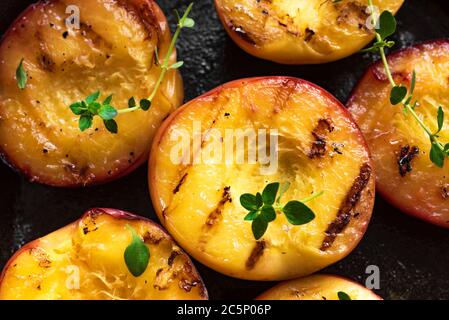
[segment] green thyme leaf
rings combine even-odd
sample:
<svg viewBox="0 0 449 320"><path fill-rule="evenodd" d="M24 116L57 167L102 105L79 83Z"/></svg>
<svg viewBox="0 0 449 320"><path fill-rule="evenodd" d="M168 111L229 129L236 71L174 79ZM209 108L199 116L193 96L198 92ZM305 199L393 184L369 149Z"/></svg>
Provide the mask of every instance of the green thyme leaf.
<svg viewBox="0 0 449 320"><path fill-rule="evenodd" d="M170 66L169 69L177 69L183 66L184 64L184 62L183 61L179 61L175 63Z"/></svg>
<svg viewBox="0 0 449 320"><path fill-rule="evenodd" d="M23 63L24 59L22 58L16 70L16 77L18 88L22 90L25 89L27 82L27 74L23 66Z"/></svg>
<svg viewBox="0 0 449 320"><path fill-rule="evenodd" d="M388 11L383 11L379 19L379 28L375 30L381 37L382 40L384 40L388 37L395 33L397 25L396 20L392 13Z"/></svg>
<svg viewBox="0 0 449 320"><path fill-rule="evenodd" d="M432 144L430 154L430 159L432 162L433 163L440 168L443 168L444 166L445 155L443 151L434 143L432 141Z"/></svg>
<svg viewBox="0 0 449 320"><path fill-rule="evenodd" d="M110 95L103 101L103 105L110 105L110 104L112 101L113 96L112 94Z"/></svg>
<svg viewBox="0 0 449 320"><path fill-rule="evenodd" d="M132 241L126 249L124 253L124 259L129 271L134 277L138 277L142 275L146 270L148 266L150 258L150 252L148 248L144 242L134 229L131 226L127 225L127 227L130 231L132 235Z"/></svg>
<svg viewBox="0 0 449 320"><path fill-rule="evenodd" d="M315 217L315 215L311 209L303 203L298 201L290 201L284 206L283 211L288 221L293 225L301 225L306 224L312 221Z"/></svg>
<svg viewBox="0 0 449 320"><path fill-rule="evenodd" d="M440 132L442 130L444 123L444 112L442 107L440 105L437 112L437 120L438 128L436 134Z"/></svg>
<svg viewBox="0 0 449 320"><path fill-rule="evenodd" d="M406 96L407 94L407 88L404 86L400 85L392 88L390 95L390 101L392 105L396 105L402 102Z"/></svg>
<svg viewBox="0 0 449 320"><path fill-rule="evenodd" d="M447 143L444 147L444 152L449 154L449 143Z"/></svg>
<svg viewBox="0 0 449 320"><path fill-rule="evenodd" d="M82 132L86 130L92 126L93 118L93 116L89 114L82 114L79 120L79 128Z"/></svg>
<svg viewBox="0 0 449 320"><path fill-rule="evenodd" d="M240 196L240 202L243 207L249 211L256 210L259 208L256 203L256 196L248 193Z"/></svg>
<svg viewBox="0 0 449 320"><path fill-rule="evenodd" d="M104 120L103 122L105 126L108 131L114 134L117 134L118 132L118 126L115 120L111 119L109 120Z"/></svg>
<svg viewBox="0 0 449 320"><path fill-rule="evenodd" d="M276 196L280 186L279 182L274 182L276 183L271 183L266 186L263 191L262 194L263 203L271 205L274 204L275 200L276 200Z"/></svg>
<svg viewBox="0 0 449 320"><path fill-rule="evenodd" d="M147 99L142 99L140 102L140 106L142 110L147 111L151 106L151 101Z"/></svg>
<svg viewBox="0 0 449 320"><path fill-rule="evenodd" d="M128 101L128 108L132 108L136 106L136 101L134 97L131 97Z"/></svg>
<svg viewBox="0 0 449 320"><path fill-rule="evenodd" d="M256 209L255 211L251 211L245 216L244 220L247 221L252 221L258 217L259 213Z"/></svg>
<svg viewBox="0 0 449 320"><path fill-rule="evenodd" d="M256 195L256 204L257 208L261 208L263 205L263 200L262 196L260 192L257 192Z"/></svg>
<svg viewBox="0 0 449 320"><path fill-rule="evenodd" d="M339 300L352 300L350 296L346 293L342 291L340 291L337 293Z"/></svg>
<svg viewBox="0 0 449 320"><path fill-rule="evenodd" d="M104 120L110 120L116 117L118 113L117 114L117 110L113 107L109 105L103 105L98 112L98 115Z"/></svg>
<svg viewBox="0 0 449 320"><path fill-rule="evenodd" d="M100 91L97 91L87 97L85 100L85 102L89 105L98 100L98 99L100 95Z"/></svg>
<svg viewBox="0 0 449 320"><path fill-rule="evenodd" d="M266 205L262 207L260 216L268 223L274 221L276 218L276 213L274 208L270 205Z"/></svg>
<svg viewBox="0 0 449 320"><path fill-rule="evenodd" d="M93 103L88 104L88 106L87 108L90 113L94 115L98 114L99 111L102 106L100 103L96 102L91 102Z"/></svg>
<svg viewBox="0 0 449 320"><path fill-rule="evenodd" d="M83 104L82 102L77 102L70 105L70 106L71 111L76 115L81 115L84 111L85 113L86 108Z"/></svg>
<svg viewBox="0 0 449 320"><path fill-rule="evenodd" d="M192 18L188 17L184 20L183 27L189 28L193 28L195 26L195 22Z"/></svg>
<svg viewBox="0 0 449 320"><path fill-rule="evenodd" d="M252 231L254 236L256 240L259 240L265 233L268 227L268 222L259 215L252 223Z"/></svg>

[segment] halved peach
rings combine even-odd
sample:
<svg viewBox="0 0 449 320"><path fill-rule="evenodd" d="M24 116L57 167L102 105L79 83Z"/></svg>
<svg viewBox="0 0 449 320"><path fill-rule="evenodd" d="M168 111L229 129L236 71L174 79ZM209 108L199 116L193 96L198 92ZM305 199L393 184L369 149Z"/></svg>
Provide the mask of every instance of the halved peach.
<svg viewBox="0 0 449 320"><path fill-rule="evenodd" d="M234 277L255 280L276 280L308 275L345 257L358 244L366 229L372 212L374 195L374 174L368 150L362 135L345 108L326 91L304 80L286 77L263 77L239 80L223 85L188 103L173 113L160 128L154 141L149 164L149 183L153 204L162 223L186 251L203 263L215 270ZM299 200L322 191L323 195L308 203L317 216L312 222L301 226L291 226L283 215L278 214L263 237L257 242L251 230L251 223L243 219L248 212L238 202L242 194L261 192L269 182L292 183L282 201ZM238 139L241 143L239 148L235 139L239 130L266 136L267 145L258 144L258 158L253 162L249 161L249 138ZM215 152L223 154L214 161L202 161ZM262 148L276 160L270 162L262 157ZM235 134L229 143L228 133ZM219 147L214 151L210 147L214 144ZM182 148L182 139L187 150ZM277 150L270 153L272 147Z"/></svg>
<svg viewBox="0 0 449 320"><path fill-rule="evenodd" d="M437 225L449 228L449 164L447 160L443 170L430 161L429 153L431 145L427 135L410 114L404 114L401 106L391 106L389 98L390 84L386 77L382 63L378 62L370 67L358 84L347 104L355 119L365 136L372 152L377 171L378 191L394 205L407 213ZM389 55L388 59L395 81L409 87L411 84L413 69L416 73L416 85L414 96L420 103L415 110L424 123L436 132L437 127L437 107L442 106L446 114L449 114L449 94L447 90L449 83L449 40L440 40L414 46ZM441 142L449 142L448 118L446 116L444 128L439 134Z"/></svg>
<svg viewBox="0 0 449 320"><path fill-rule="evenodd" d="M317 274L307 277L288 281L281 283L261 294L257 299L260 300L340 300L343 298L338 294L348 297L352 300L381 300L383 299L370 290L357 283L339 276L321 274Z"/></svg>
<svg viewBox="0 0 449 320"><path fill-rule="evenodd" d="M247 52L257 57L285 64L313 64L329 62L343 58L358 51L369 43L374 37L371 27L367 0L344 0L340 1L322 0L262 0L258 1L250 0L215 0L216 7L220 18L227 32L237 45ZM388 10L395 14L404 2L403 0L374 0L373 3L380 12Z"/></svg>
<svg viewBox="0 0 449 320"><path fill-rule="evenodd" d="M116 299L133 299L137 300L156 299L207 299L208 295L200 276L189 258L174 242L161 227L149 220L126 212L114 209L91 209L79 220L63 228L24 246L7 263L0 278L0 299L15 300L38 300L73 299L77 300ZM125 264L124 253L132 238L129 226L141 236L150 253L149 263L144 273L137 278L132 275Z"/></svg>
<svg viewBox="0 0 449 320"><path fill-rule="evenodd" d="M4 36L0 46L0 147L2 158L32 181L57 186L81 186L103 183L125 175L147 161L152 139L157 128L165 117L182 103L183 95L182 78L177 70L169 70L148 112L141 111L120 115L117 119L119 130L118 134L109 134L99 117L95 117L93 126L82 133L78 127L79 116L73 114L69 106L97 91L101 91L100 101L113 94L112 105L118 109L127 108L129 99L133 96L138 100L149 96L162 70L153 59L156 47L161 58L166 54L171 38L168 24L161 10L153 0L96 1L86 0L48 0L32 5L14 22ZM21 60L29 78L24 90L19 90L15 74ZM79 8L80 28L68 28L64 20L72 16L65 11L71 8ZM170 59L172 63L176 61L175 52Z"/></svg>

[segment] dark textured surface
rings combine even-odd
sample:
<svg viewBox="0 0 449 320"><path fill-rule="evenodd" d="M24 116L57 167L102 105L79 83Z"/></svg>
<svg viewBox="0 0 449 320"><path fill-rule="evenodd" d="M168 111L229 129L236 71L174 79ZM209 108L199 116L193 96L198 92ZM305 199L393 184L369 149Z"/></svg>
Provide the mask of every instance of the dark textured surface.
<svg viewBox="0 0 449 320"><path fill-rule="evenodd" d="M343 275L363 283L366 277L365 270L369 264L379 265L381 276L381 289L376 292L386 299L449 299L449 231L425 223L405 215L389 205L378 196L373 218L366 235L357 249L345 259L324 271ZM147 190L147 171L145 166L119 181L93 188L72 190L60 189L29 183L1 163L0 168L0 269L9 257L23 244L63 226L79 218L84 211L92 207L111 207L130 211L157 220L153 212ZM192 14L197 23L196 28L185 32L179 45L179 57L187 63L182 71L185 82L186 100L191 99L227 81L245 77L265 75L288 75L303 78L319 84L344 102L358 78L376 57L366 54L357 54L349 58L330 64L315 66L283 66L253 58L239 49L227 36L219 23L211 0L197 0ZM449 4L445 1L407 0L398 16L399 30L396 36L397 47L403 47L424 40L449 36ZM235 280L219 274L197 263L208 288L211 298L216 299L236 298L241 299L250 299L274 284ZM32 1L2 0L0 4L0 33L4 32L16 16ZM159 4L170 18L172 9L182 7L187 1L159 0Z"/></svg>

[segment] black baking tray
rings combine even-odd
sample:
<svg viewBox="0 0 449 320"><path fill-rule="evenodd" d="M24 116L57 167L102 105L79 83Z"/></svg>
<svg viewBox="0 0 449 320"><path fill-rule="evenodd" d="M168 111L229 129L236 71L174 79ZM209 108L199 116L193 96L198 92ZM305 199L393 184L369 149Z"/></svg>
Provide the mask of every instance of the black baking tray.
<svg viewBox="0 0 449 320"><path fill-rule="evenodd" d="M364 284L367 275L365 271L368 265L377 265L380 270L380 289L375 291L385 299L449 299L449 231L426 223L406 215L388 204L377 195L373 217L367 232L360 244L347 258L325 269L324 272L342 275ZM78 219L88 209L94 207L110 207L129 211L158 221L151 204L147 184L147 169L145 165L122 179L105 185L81 189L62 189L31 183L5 165L0 163L0 269L4 266L11 255L25 243L45 235ZM345 102L358 79L377 57L370 54L356 54L350 57L330 64L309 66L284 66L254 58L241 50L228 38L217 17L212 0L196 0L192 16L196 21L196 29L185 31L178 45L178 55L185 63L182 72L185 83L186 102L223 83L244 77L274 75L287 75L301 78L314 82L334 94L340 101ZM431 39L449 37L449 1L407 0L398 15L398 32L394 37L397 49ZM211 299L252 299L275 283L257 282L237 280L220 274L196 262L197 266L205 281ZM26 0L1 0L0 5L0 34L4 33L18 14L34 1ZM159 0L160 5L173 25L173 9L183 9L189 1Z"/></svg>

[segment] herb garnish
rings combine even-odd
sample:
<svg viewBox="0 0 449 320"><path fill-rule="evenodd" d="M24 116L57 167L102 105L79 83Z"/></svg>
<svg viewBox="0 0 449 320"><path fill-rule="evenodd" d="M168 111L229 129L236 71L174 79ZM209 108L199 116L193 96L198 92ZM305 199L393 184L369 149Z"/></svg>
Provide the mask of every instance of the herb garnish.
<svg viewBox="0 0 449 320"><path fill-rule="evenodd" d="M170 65L169 61L181 31L184 28L192 28L195 24L194 20L188 16L192 8L193 2L187 8L183 16L181 18L176 10L175 12L178 20L177 27L170 44L167 52L162 62L160 64L157 48L154 53L155 64L161 68L161 73L149 97L141 99L137 105L135 98L131 97L128 102L128 108L122 109L117 109L111 105L112 99L112 95L108 96L102 103L97 101L101 93L98 91L92 94L84 100L73 103L70 108L75 115L80 116L79 121L79 127L82 132L91 127L95 116L99 116L102 120L107 130L112 133L118 133L118 126L114 118L121 114L133 112L139 110L147 111L151 106L151 104L168 70L173 69L177 69L183 66L184 62L180 61Z"/></svg>
<svg viewBox="0 0 449 320"><path fill-rule="evenodd" d="M342 291L340 291L337 293L339 300L352 300L350 296L346 293Z"/></svg>
<svg viewBox="0 0 449 320"><path fill-rule="evenodd" d="M16 77L18 88L22 90L25 89L27 82L27 74L23 66L23 63L24 59L22 58L16 70Z"/></svg>
<svg viewBox="0 0 449 320"><path fill-rule="evenodd" d="M130 225L126 225L132 235L132 241L126 249L124 253L124 259L129 271L134 277L138 277L144 273L147 268L149 262L150 256L150 252L148 248L144 242L134 229Z"/></svg>
<svg viewBox="0 0 449 320"><path fill-rule="evenodd" d="M252 231L256 240L259 240L265 233L268 227L268 224L276 219L276 211L283 212L289 223L293 225L302 225L311 222L315 217L314 212L307 206L304 203L312 200L322 195L323 192L318 193L299 201L290 201L284 206L280 205L280 200L284 193L288 190L290 183L286 182L281 187L279 182L267 184L262 193L258 192L254 195L248 193L241 195L240 200L241 205L250 212L243 218L247 221L252 221ZM279 189L280 189L278 198L276 199Z"/></svg>
<svg viewBox="0 0 449 320"><path fill-rule="evenodd" d="M385 72L392 87L390 94L390 101L392 105L402 105L404 115L411 114L425 132L429 138L431 146L429 155L431 162L438 167L443 168L446 157L449 157L449 143L443 144L439 139L439 134L443 128L444 122L444 113L443 108L439 105L436 117L437 129L435 133L424 123L414 110L420 104L413 97L416 81L416 72L413 70L410 89L402 85L398 85L393 78L386 56L385 51L386 47L390 48L395 44L394 41L388 41L387 38L396 32L397 23L395 18L391 12L387 11L383 11L379 18L379 26L375 29L376 35L376 42L369 48L362 50L364 52L379 52L384 66ZM369 5L371 9L373 24L376 22L374 16L374 8L372 0L369 0Z"/></svg>

